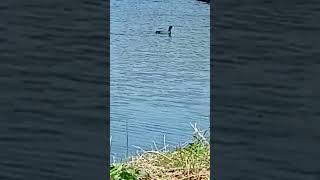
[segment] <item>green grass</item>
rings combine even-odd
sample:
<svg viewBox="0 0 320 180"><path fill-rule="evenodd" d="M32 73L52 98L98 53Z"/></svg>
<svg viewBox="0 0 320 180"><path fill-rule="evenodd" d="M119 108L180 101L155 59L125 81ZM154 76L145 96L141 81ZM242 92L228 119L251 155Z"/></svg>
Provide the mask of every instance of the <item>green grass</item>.
<svg viewBox="0 0 320 180"><path fill-rule="evenodd" d="M111 180L150 180L154 179L161 180L187 179L191 180L196 179L210 179L210 147L208 139L205 135L194 126L195 134L191 142L185 145L180 147L176 147L175 150L170 151L165 148L160 150L152 151L145 151L141 154L131 157L131 159L125 162L114 164L111 167L110 172Z"/></svg>
<svg viewBox="0 0 320 180"><path fill-rule="evenodd" d="M139 174L140 176L140 172L139 170L127 165L123 163L119 164L113 164L110 169L110 176L112 180L121 180L125 179L126 180L134 180L138 179Z"/></svg>

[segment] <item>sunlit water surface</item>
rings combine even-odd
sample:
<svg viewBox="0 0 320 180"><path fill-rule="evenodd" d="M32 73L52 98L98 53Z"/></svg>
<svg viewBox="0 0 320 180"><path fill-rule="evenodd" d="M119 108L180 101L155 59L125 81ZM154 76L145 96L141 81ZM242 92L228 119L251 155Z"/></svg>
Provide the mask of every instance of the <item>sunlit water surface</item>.
<svg viewBox="0 0 320 180"><path fill-rule="evenodd" d="M111 79L111 155L116 159L125 157L128 148L129 154L135 153L139 148L150 149L154 141L159 147L163 147L164 136L168 145L175 145L185 142L191 138L193 130L190 123L197 123L201 128L209 129L209 93L210 79L209 75L210 39L209 5L195 0L177 0L173 1L165 0L158 1L136 0L111 0L111 7ZM167 30L169 25L173 25L172 37L165 35L156 35L154 31L160 29Z"/></svg>

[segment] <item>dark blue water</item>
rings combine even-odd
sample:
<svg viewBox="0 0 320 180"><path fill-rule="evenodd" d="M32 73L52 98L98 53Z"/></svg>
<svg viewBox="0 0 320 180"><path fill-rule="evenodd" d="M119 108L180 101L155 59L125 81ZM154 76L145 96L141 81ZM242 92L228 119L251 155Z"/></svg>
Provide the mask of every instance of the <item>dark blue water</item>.
<svg viewBox="0 0 320 180"><path fill-rule="evenodd" d="M20 180L52 179L56 180L77 179L106 179L106 148L107 136L105 130L107 126L104 120L109 116L106 112L108 99L106 98L108 94L106 82L107 76L106 41L107 33L106 6L105 2L97 3L85 0L75 1L59 1L20 1L0 2L0 147L0 179L7 180Z"/></svg>
<svg viewBox="0 0 320 180"><path fill-rule="evenodd" d="M201 128L209 129L209 105L210 67L209 56L210 35L209 4L193 0L178 0L174 1L164 0L160 1L138 0L112 0L110 13L111 43L110 67L111 89L111 132L112 140L111 145L112 155L117 158L125 156L127 146L126 137L127 133L126 122L128 123L128 147L131 154L140 149L133 146L138 146L144 149L151 149L154 140L161 148L163 145L163 139L165 135L167 144L174 145L190 140L193 131L190 123L198 123ZM157 35L153 32L159 29L167 30L169 25L173 25L172 36L164 35Z"/></svg>
<svg viewBox="0 0 320 180"><path fill-rule="evenodd" d="M262 2L225 0L215 4L215 13L211 15L215 27L214 55L212 56L213 90L212 102L215 138L214 159L217 179L265 179L314 180L319 179L319 104L320 100L318 83L319 71L319 31L320 5L318 1ZM107 9L105 4L86 0L73 2L60 1L37 3L33 1L1 1L0 6L0 105L0 147L0 179L101 179L101 172L105 169L104 162L105 144L108 140L100 133L105 126L103 119L107 119L107 114L101 114L105 109L107 88L105 58L107 30L103 30L107 25ZM135 57L140 56L144 63L135 58L132 64L122 65L123 68L138 67L135 71L124 71L123 76L135 72L140 79L127 77L133 82L142 81L139 86L146 88L150 83L142 78L142 73L153 74L154 78L162 77L158 71L166 73L172 79L172 83L156 80L163 84L174 84L173 79L187 87L207 87L199 84L206 81L192 81L192 77L199 80L205 76L199 71L190 71L201 75L188 74L191 69L203 69L205 75L208 62L203 58L190 58L203 56L202 42L207 43L205 38L191 38L203 36L210 37L204 27L208 27L206 17L208 5L197 1L179 1L178 5L164 1L156 7L150 4L161 2L149 2L143 1L138 5L137 1L131 1L132 8L116 18L128 19L128 14L134 14L127 21L145 18L151 20L143 22L136 20L135 24L145 24L138 27L119 28L113 35L125 30L128 35L126 41L118 34L119 42L130 51L125 57ZM143 145L149 145L152 140L162 139L162 135L171 132L171 142L187 139L190 121L205 122L206 117L194 120L206 111L203 101L197 110L192 103L180 103L195 111L182 111L183 106L178 106L179 98L169 103L163 96L157 96L170 107L180 111L164 113L163 104L158 105L160 112L151 115L145 110L135 111L141 106L127 105L135 110L122 116L140 117L143 112L151 118L163 115L187 116L188 112L193 119L179 120L173 128L166 119L172 116L151 123L136 121L136 125L129 120L130 137L140 137ZM161 86L165 94L178 91L184 95L195 97L195 105L207 97L205 89L180 89L170 90L170 86ZM120 154L124 152L125 137L124 128L125 120L118 118L118 125L114 124L113 130L118 137L118 147ZM175 25L172 38L154 36L153 31L158 27L166 28L170 24ZM141 17L137 12L143 4L143 9L153 15ZM183 75L173 73L173 67L184 68ZM154 68L147 71L139 71L147 63ZM188 66L178 64L180 56L190 60L182 62ZM150 40L148 52L141 41ZM128 58L118 56L118 63L122 59L129 62ZM121 92L125 92L128 87L124 82ZM188 98L178 94L175 95L184 101ZM137 41L129 46L130 37ZM178 80L187 75L190 80ZM140 142L138 138L134 141L129 138L130 143ZM145 124L149 126L136 134ZM178 24L171 16L179 17ZM166 62L161 56L172 60ZM182 53L184 48L188 48L187 53ZM177 12L188 12L180 16ZM153 61L146 61L146 55ZM150 133L157 134L151 139ZM120 5L124 1L113 2ZM151 89L157 85L151 83ZM171 71L163 71L166 67ZM151 109L159 109L150 105ZM150 104L156 100L150 99ZM152 92L145 90L145 94ZM140 114L135 116L133 112Z"/></svg>
<svg viewBox="0 0 320 180"><path fill-rule="evenodd" d="M212 93L213 109L212 115L214 131L213 166L215 179L252 180L268 180L273 179L286 180L320 180L320 168L319 164L320 154L319 132L320 104L319 86L320 68L319 58L320 40L320 26L318 22L320 17L320 6L319 1L292 1L284 3L284 1L235 1L225 0L216 3L212 16L214 31L212 65L211 71L213 75Z"/></svg>

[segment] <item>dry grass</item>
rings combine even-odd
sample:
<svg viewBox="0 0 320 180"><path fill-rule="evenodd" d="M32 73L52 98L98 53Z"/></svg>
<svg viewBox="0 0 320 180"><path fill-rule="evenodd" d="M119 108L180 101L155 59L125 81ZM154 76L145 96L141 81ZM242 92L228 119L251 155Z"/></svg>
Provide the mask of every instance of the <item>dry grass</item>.
<svg viewBox="0 0 320 180"><path fill-rule="evenodd" d="M131 179L150 180L205 180L210 179L210 147L209 142L207 137L205 137L205 132L200 131L196 124L193 127L194 131L194 135L191 142L181 146L172 151L167 150L167 146L165 143L165 137L164 140L164 147L159 150L155 144L155 150L149 151L142 150L142 153L138 154L123 164L129 169L134 169L135 173Z"/></svg>

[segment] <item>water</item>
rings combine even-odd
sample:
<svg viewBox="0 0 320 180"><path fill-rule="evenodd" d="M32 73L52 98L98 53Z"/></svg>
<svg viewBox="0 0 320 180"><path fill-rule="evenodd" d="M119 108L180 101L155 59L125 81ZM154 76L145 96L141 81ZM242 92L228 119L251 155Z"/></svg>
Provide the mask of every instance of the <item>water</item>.
<svg viewBox="0 0 320 180"><path fill-rule="evenodd" d="M287 3L276 1L227 1L217 1L212 19L215 28L213 46L214 56L211 71L213 75L212 89L214 130L214 165L215 169L214 176L218 179L252 179L267 180L271 179L310 180L320 180L319 158L320 145L319 117L320 93L319 80L320 75L319 46L320 39L319 32L320 5L319 1L306 1L302 2L294 1Z"/></svg>
<svg viewBox="0 0 320 180"><path fill-rule="evenodd" d="M215 11L212 17L215 28L214 56L212 56L213 90L212 102L215 138L214 159L217 179L260 179L318 180L320 176L319 163L319 113L319 55L320 6L319 1L257 1L226 1L215 1ZM0 83L0 147L0 179L12 180L25 179L52 179L56 180L77 179L102 179L100 173L105 171L104 146L108 141L101 132L107 115L105 111L106 97L106 51L105 33L107 9L105 4L94 3L88 0L72 1L19 1L10 0L10 3L0 1ZM204 25L208 22L203 20L197 15L203 7L206 15L208 6L192 0L168 5L150 6L156 2L142 2L144 12L160 14L159 18L143 16L155 20L150 27L128 32L127 39L141 37L158 42L148 44L166 48L171 57L183 56L187 58L200 55L192 54L201 44L181 44L169 45L173 42L191 41L190 33L200 34L202 30L192 24ZM161 142L163 133L154 131L180 129L189 130L188 121L179 120L179 127L149 125L150 129L142 135L153 133ZM146 52L156 70L167 63L178 63L172 59L156 66L155 55L166 56L161 48L154 48L153 54L140 49L129 55L145 57ZM175 25L172 39L155 36L150 32L159 27L168 27L167 21ZM125 120L121 120L112 130L118 135L118 149L123 155L124 128ZM142 126L132 130L133 124L129 120L130 145ZM190 133L180 130L177 139L172 132L171 141L187 138ZM184 45L189 48L187 53L173 52L167 47L180 48ZM135 11L119 11L118 19L124 18ZM146 147L153 139L149 136L142 136L140 131L141 140L145 140ZM203 102L199 112L206 112L207 105ZM130 61L125 67L143 65ZM182 17L176 11L191 11ZM207 38L196 38L191 40L205 42ZM172 17L175 14L180 17L177 24ZM118 28L114 35L122 31L127 31L123 28ZM122 40L123 46L129 48L128 43ZM176 107L178 103L170 102L171 106ZM205 120L201 120L204 128L207 124ZM142 15L129 17L136 19ZM192 23L184 19L194 19ZM199 67L195 63L191 69ZM205 63L205 59L196 59ZM135 114L142 111L130 111ZM136 24L148 22L137 21ZM120 4L121 0L112 4ZM208 36L207 32L200 35ZM135 83L138 79L131 78ZM175 115L180 113L170 112Z"/></svg>
<svg viewBox="0 0 320 180"><path fill-rule="evenodd" d="M0 144L1 148L0 159L0 179L8 180L33 179L47 180L94 179L104 179L106 169L105 146L107 139L104 130L107 126L104 122L107 116L106 109L107 105L106 76L106 26L107 22L105 17L106 3L95 3L85 0L81 0L74 3L67 1L20 1L0 2L0 57L1 61L0 70Z"/></svg>
<svg viewBox="0 0 320 180"><path fill-rule="evenodd" d="M126 121L128 125L128 146L130 155L139 149L133 146L138 146L144 149L151 149L154 140L162 148L163 140L165 134L167 144L174 145L190 140L192 133L191 123L197 123L203 128L209 129L209 105L210 67L209 56L210 34L209 5L195 0L178 0L174 1L164 0L157 1L141 0L112 0L110 8L111 48L111 73L111 130L112 142L111 155L117 158L121 158L125 156L127 148L126 135ZM153 33L160 28L166 31L169 25L173 25L172 36L164 35L157 35Z"/></svg>

